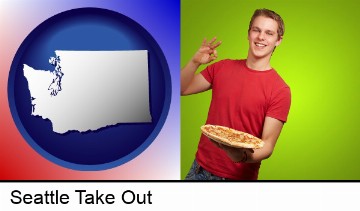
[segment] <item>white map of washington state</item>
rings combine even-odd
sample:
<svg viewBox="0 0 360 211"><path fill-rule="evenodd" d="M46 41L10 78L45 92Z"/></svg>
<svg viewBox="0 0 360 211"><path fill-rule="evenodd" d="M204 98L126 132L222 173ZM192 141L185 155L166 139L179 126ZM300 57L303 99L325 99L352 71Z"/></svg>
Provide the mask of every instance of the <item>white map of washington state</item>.
<svg viewBox="0 0 360 211"><path fill-rule="evenodd" d="M55 52L56 56L50 58L49 63L55 66L55 70L37 70L24 63L23 67L24 75L28 82L28 87L31 95L32 111L31 115L38 116L51 121L54 132L62 134L68 131L77 131L81 132L97 130L104 127L114 125L120 123L142 123L151 122L149 99L148 54L147 50L121 51L73 51L57 50Z"/></svg>

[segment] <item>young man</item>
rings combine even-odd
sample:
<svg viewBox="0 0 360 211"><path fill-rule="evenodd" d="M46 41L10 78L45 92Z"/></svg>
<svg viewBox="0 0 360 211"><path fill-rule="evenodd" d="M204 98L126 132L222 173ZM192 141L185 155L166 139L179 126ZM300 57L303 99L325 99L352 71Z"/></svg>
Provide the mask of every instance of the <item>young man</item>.
<svg viewBox="0 0 360 211"><path fill-rule="evenodd" d="M291 101L290 88L270 65L270 60L273 52L283 39L284 25L282 18L273 11L266 9L260 9L255 11L250 22L248 32L249 48L247 58L243 60L223 60L210 65L198 74L194 74L201 64L208 64L217 58L216 48L222 43L214 38L209 42L205 39L200 48L189 62L181 71L181 95L190 95L212 89L212 99L206 124L221 125L249 133L262 139L265 143L263 148L254 150L234 148L219 144L202 135L198 147L195 160L186 178L188 180L222 180L226 179L239 180L257 180L261 161L270 157L272 153L283 126L287 119Z"/></svg>

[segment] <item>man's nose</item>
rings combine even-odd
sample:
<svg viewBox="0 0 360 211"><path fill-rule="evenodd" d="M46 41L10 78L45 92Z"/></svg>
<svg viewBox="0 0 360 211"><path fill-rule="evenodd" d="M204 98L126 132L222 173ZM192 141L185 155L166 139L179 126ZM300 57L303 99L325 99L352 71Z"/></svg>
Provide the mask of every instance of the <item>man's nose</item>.
<svg viewBox="0 0 360 211"><path fill-rule="evenodd" d="M264 40L265 39L265 35L264 32L260 32L258 35L258 39L260 40Z"/></svg>

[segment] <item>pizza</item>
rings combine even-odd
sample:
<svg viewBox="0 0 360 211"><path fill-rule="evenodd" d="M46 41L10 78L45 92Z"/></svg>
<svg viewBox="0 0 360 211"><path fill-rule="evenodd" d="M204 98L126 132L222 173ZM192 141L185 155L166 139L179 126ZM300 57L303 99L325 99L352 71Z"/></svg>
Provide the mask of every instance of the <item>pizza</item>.
<svg viewBox="0 0 360 211"><path fill-rule="evenodd" d="M260 139L250 134L230 128L222 126L206 124L206 125L201 126L202 133L209 138L219 143L233 147L240 148L247 148L258 149L263 147L264 146L264 142Z"/></svg>

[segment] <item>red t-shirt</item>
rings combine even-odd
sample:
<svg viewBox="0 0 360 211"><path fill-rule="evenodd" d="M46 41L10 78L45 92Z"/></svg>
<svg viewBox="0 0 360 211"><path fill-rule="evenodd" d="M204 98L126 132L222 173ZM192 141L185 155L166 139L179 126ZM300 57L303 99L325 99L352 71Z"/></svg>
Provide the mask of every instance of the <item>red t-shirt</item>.
<svg viewBox="0 0 360 211"><path fill-rule="evenodd" d="M220 125L229 127L246 132L261 138L265 116L273 117L286 123L291 100L290 88L278 74L274 69L263 71L252 70L246 66L246 60L222 60L209 66L201 72L205 79L211 84L212 92L212 98L208 114L208 118L206 124ZM218 148L205 136L201 135L196 156L197 162L206 170L220 177L239 180L257 180L260 163L235 163L228 157L224 151Z"/></svg>

